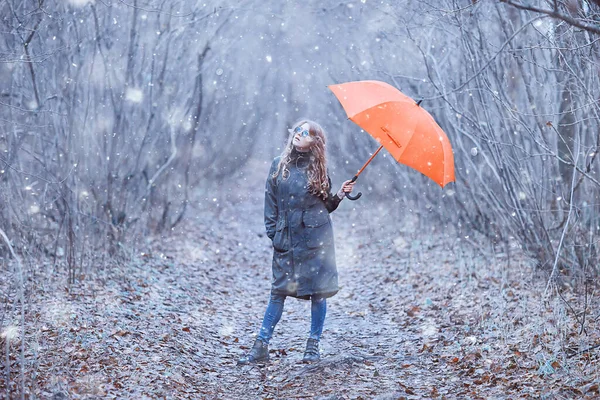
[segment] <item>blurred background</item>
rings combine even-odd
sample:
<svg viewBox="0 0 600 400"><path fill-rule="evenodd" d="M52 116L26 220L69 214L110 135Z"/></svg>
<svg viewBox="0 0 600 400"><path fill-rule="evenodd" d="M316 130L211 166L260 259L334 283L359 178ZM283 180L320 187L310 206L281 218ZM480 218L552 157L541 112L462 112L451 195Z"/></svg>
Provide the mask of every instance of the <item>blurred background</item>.
<svg viewBox="0 0 600 400"><path fill-rule="evenodd" d="M433 115L453 144L457 182L442 189L418 173L398 164L382 151L361 177L356 188L368 194L356 204L378 206L391 215L409 213L464 236L476 232L498 244L517 243L548 275L581 282L597 275L600 185L597 162L599 134L598 6L595 1L474 1L468 0L412 1L283 1L49 0L25 1L6 0L0 6L0 226L6 237L0 244L0 259L10 259L10 246L30 260L48 256L65 265L72 282L79 272L89 270L99 254L117 257L140 238L152 234L168 235L185 218L198 218L190 208L202 209L223 201L261 202L269 162L281 152L293 122L304 117L317 121L327 130L329 166L335 187L351 177L378 147L375 141L349 120L327 85L356 80L380 80L391 84L416 100Z"/></svg>

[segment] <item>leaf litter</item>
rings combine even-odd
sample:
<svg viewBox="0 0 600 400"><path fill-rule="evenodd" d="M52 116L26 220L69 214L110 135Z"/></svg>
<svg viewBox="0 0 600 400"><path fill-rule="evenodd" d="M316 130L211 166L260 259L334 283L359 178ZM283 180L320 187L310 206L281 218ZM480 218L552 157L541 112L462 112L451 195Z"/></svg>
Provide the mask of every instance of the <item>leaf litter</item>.
<svg viewBox="0 0 600 400"><path fill-rule="evenodd" d="M149 238L144 255L96 272L78 284L67 287L61 277L49 276L44 288L35 287L29 295L25 341L25 373L27 393L36 397L75 398L318 398L322 399L461 398L568 397L595 398L598 394L598 315L588 315L583 336L578 321L559 297L543 302L544 281L529 259L515 248L509 256L482 239L460 240L455 232L424 232L416 215L396 213L392 225L388 215L362 204L343 204L333 216L341 291L328 301L328 312L321 344L322 360L316 364L300 363L310 325L310 303L289 298L270 345L271 362L261 366L238 367L235 362L252 347L269 297L271 245L263 232L261 198L257 195L219 203L219 207L196 206L190 218L170 236ZM12 376L8 393L19 392L19 345L4 334L0 344L9 347ZM580 305L581 295L567 290L562 296L576 306ZM0 381L0 390L7 391L6 380ZM589 310L598 310L595 298Z"/></svg>

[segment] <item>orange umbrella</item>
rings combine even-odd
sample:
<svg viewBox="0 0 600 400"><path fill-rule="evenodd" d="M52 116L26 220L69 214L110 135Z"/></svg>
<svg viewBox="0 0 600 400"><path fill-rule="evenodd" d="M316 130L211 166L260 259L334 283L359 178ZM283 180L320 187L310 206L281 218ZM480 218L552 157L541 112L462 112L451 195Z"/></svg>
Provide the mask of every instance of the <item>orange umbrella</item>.
<svg viewBox="0 0 600 400"><path fill-rule="evenodd" d="M443 188L446 184L455 180L453 151L446 135L430 114L417 103L394 87L386 83L378 81L357 81L328 86L340 102L349 118L375 138L382 145L365 164L352 180L355 181L364 169L384 146L396 160L420 172L430 178Z"/></svg>

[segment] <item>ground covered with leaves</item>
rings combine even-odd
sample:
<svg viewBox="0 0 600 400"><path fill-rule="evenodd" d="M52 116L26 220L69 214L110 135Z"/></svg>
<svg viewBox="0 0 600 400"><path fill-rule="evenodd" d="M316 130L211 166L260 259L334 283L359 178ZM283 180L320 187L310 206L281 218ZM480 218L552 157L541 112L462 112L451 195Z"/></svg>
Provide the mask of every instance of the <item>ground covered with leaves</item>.
<svg viewBox="0 0 600 400"><path fill-rule="evenodd" d="M345 200L333 216L341 291L329 301L319 364L300 363L310 326L310 302L288 298L270 346L271 361L265 365L238 367L235 361L250 349L260 326L269 296L271 247L263 225L261 197L225 196L220 198L204 197L190 210L191 217L168 236L147 238L128 262L96 270L75 285L68 286L59 270L44 276L48 268L40 265L35 288L27 293L25 343L21 350L19 317L8 276L4 281L7 316L2 326L3 372L0 382L0 397L17 397L24 385L27 398L111 398L320 399L521 398L596 398L599 394L598 346L599 342L597 296L591 286L586 293L563 288L559 296L555 290L544 300L545 278L513 243L495 246L483 239L431 223L392 200L387 204ZM25 359L21 374L21 351Z"/></svg>

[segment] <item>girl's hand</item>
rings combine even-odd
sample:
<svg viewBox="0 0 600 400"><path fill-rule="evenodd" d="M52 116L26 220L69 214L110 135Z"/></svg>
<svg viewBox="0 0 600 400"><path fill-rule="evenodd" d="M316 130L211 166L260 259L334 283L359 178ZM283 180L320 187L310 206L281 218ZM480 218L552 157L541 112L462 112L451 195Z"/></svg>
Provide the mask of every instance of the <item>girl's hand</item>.
<svg viewBox="0 0 600 400"><path fill-rule="evenodd" d="M351 193L353 189L353 187L356 182L351 182L351 180L346 180L342 185L338 191L337 196L342 199L345 197L345 193Z"/></svg>

